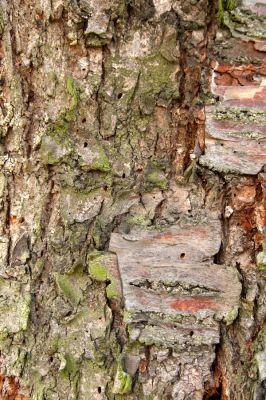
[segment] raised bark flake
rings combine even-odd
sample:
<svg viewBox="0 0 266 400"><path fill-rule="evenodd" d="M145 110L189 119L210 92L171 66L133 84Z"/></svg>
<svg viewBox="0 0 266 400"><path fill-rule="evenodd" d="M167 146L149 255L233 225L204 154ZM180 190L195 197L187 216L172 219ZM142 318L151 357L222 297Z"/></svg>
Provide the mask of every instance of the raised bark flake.
<svg viewBox="0 0 266 400"><path fill-rule="evenodd" d="M152 400L203 400L212 399L235 400L264 400L266 391L265 328L266 211L265 28L266 5L256 0L70 0L1 0L0 5L0 288L0 398L4 400Z"/></svg>

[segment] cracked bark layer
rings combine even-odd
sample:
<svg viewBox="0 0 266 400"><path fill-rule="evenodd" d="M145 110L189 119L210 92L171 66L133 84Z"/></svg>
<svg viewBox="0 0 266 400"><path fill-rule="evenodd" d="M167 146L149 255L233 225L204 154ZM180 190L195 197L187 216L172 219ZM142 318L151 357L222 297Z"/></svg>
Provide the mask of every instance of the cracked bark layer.
<svg viewBox="0 0 266 400"><path fill-rule="evenodd" d="M231 2L135 0L130 1L92 0L72 1L62 0L42 1L2 0L0 7L1 107L0 184L1 208L0 235L0 296L1 395L3 399L181 399L263 399L265 395L265 183L265 115L262 107L265 102L265 40L264 36L265 6L255 1L244 1L240 8L233 8ZM208 328L197 321L197 310L203 302L175 303L173 310L189 308L189 313L173 323L162 310L160 336L156 330L159 319L149 314L151 320L140 340L125 308L116 256L109 251L110 236L156 230L161 233L185 221L206 221L206 215L220 226L221 248L216 246L211 261L218 269L223 263L239 275L242 285L239 313L229 317L230 325L224 320L208 321ZM136 281L136 289L169 293L169 283L173 290L172 295L191 295L206 290L202 282L159 281L152 275L148 281ZM177 256L182 264L198 239L192 225L191 231ZM157 344L163 334L166 338L165 344ZM197 262L202 248L193 253ZM222 18L222 26L218 28L218 11Z"/></svg>

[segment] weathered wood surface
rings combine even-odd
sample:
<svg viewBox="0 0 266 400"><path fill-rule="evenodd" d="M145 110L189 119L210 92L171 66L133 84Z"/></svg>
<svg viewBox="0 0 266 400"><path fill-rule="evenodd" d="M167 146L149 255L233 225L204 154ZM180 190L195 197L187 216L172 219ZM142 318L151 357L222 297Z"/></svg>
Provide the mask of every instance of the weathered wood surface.
<svg viewBox="0 0 266 400"><path fill-rule="evenodd" d="M225 173L232 173L246 175L257 175L266 163L266 59L265 55L266 43L266 32L265 5L259 2L247 0L242 5L231 12L231 19L225 11L224 23L229 29L232 36L224 44L222 56L215 54L216 59L212 61L211 92L220 100L214 105L206 106L205 152L200 158L201 165L206 166L214 170Z"/></svg>
<svg viewBox="0 0 266 400"><path fill-rule="evenodd" d="M206 133L205 144L206 146L205 155L200 158L200 163L213 169L222 172L229 172L233 173L255 175L261 171L266 162L266 113L262 109L254 108L245 109L240 107L230 108L220 108L208 107L206 110Z"/></svg>
<svg viewBox="0 0 266 400"><path fill-rule="evenodd" d="M111 233L110 250L117 253L122 284L125 308L129 313L129 323L144 323L152 326L144 328L140 335L150 341L161 342L165 340L174 342L180 345L187 340L190 332L198 331L196 337L204 341L203 335L207 335L205 342L217 344L219 327L216 322L224 319L229 325L235 318L238 310L241 287L236 270L220 265L212 264L213 257L219 250L221 239L221 229L218 219L195 225L187 223L180 226L176 225L166 228L162 231L150 230L137 231L127 234ZM156 333L155 324L161 331L161 336ZM192 334L189 340L192 344L195 339ZM167 340L162 333L167 330ZM176 332L171 334L171 328ZM181 321L181 325L175 324Z"/></svg>
<svg viewBox="0 0 266 400"><path fill-rule="evenodd" d="M177 262L175 261L188 262L210 260L219 250L221 243L221 226L220 221L216 220L209 221L203 218L203 222L195 221L188 221L178 225L173 225L163 229L153 230L137 231L127 234L111 233L110 249L124 255L127 257L129 251L135 254L132 261L139 259L144 263L147 258L149 262L158 263L160 266L162 262Z"/></svg>

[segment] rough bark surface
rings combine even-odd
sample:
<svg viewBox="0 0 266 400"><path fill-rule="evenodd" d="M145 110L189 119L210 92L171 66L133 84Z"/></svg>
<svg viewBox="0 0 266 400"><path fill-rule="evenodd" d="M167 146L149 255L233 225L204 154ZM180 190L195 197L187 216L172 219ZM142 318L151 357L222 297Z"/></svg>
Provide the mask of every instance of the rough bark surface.
<svg viewBox="0 0 266 400"><path fill-rule="evenodd" d="M0 0L0 7L0 161L1 167L0 178L0 398L4 400L101 400L190 400L264 400L266 393L265 271L266 267L266 57L266 3L253 0Z"/></svg>

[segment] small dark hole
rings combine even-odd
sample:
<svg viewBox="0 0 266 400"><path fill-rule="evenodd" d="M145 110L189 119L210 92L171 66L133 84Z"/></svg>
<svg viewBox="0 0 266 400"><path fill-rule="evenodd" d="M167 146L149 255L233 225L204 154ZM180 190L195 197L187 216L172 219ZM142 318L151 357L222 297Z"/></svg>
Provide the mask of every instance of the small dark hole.
<svg viewBox="0 0 266 400"><path fill-rule="evenodd" d="M216 393L212 395L211 396L206 398L206 399L211 400L221 400L221 395L218 393Z"/></svg>
<svg viewBox="0 0 266 400"><path fill-rule="evenodd" d="M180 256L181 260L182 259L185 257L185 253L181 253Z"/></svg>
<svg viewBox="0 0 266 400"><path fill-rule="evenodd" d="M104 191L107 191L108 190L108 186L104 186Z"/></svg>
<svg viewBox="0 0 266 400"><path fill-rule="evenodd" d="M119 93L117 97L119 98L117 99L121 99L123 94L124 93Z"/></svg>
<svg viewBox="0 0 266 400"><path fill-rule="evenodd" d="M88 143L86 142L84 142L84 147L85 149L88 145Z"/></svg>
<svg viewBox="0 0 266 400"><path fill-rule="evenodd" d="M52 363L54 359L52 358L54 357L50 357L50 359L49 359L51 363Z"/></svg>
<svg viewBox="0 0 266 400"><path fill-rule="evenodd" d="M122 176L123 180L126 176L125 173L123 173Z"/></svg>
<svg viewBox="0 0 266 400"><path fill-rule="evenodd" d="M87 69L83 68L82 67L82 71L85 71Z"/></svg>
<svg viewBox="0 0 266 400"><path fill-rule="evenodd" d="M224 146L224 144L222 143L219 144L222 146Z"/></svg>
<svg viewBox="0 0 266 400"><path fill-rule="evenodd" d="M192 337L194 333L194 331L190 331L190 336Z"/></svg>
<svg viewBox="0 0 266 400"><path fill-rule="evenodd" d="M86 123L86 118L83 118L82 121L82 123Z"/></svg>
<svg viewBox="0 0 266 400"><path fill-rule="evenodd" d="M101 387L99 387L97 388L99 395L101 392Z"/></svg>
<svg viewBox="0 0 266 400"><path fill-rule="evenodd" d="M236 193L234 193L233 196L236 197Z"/></svg>

